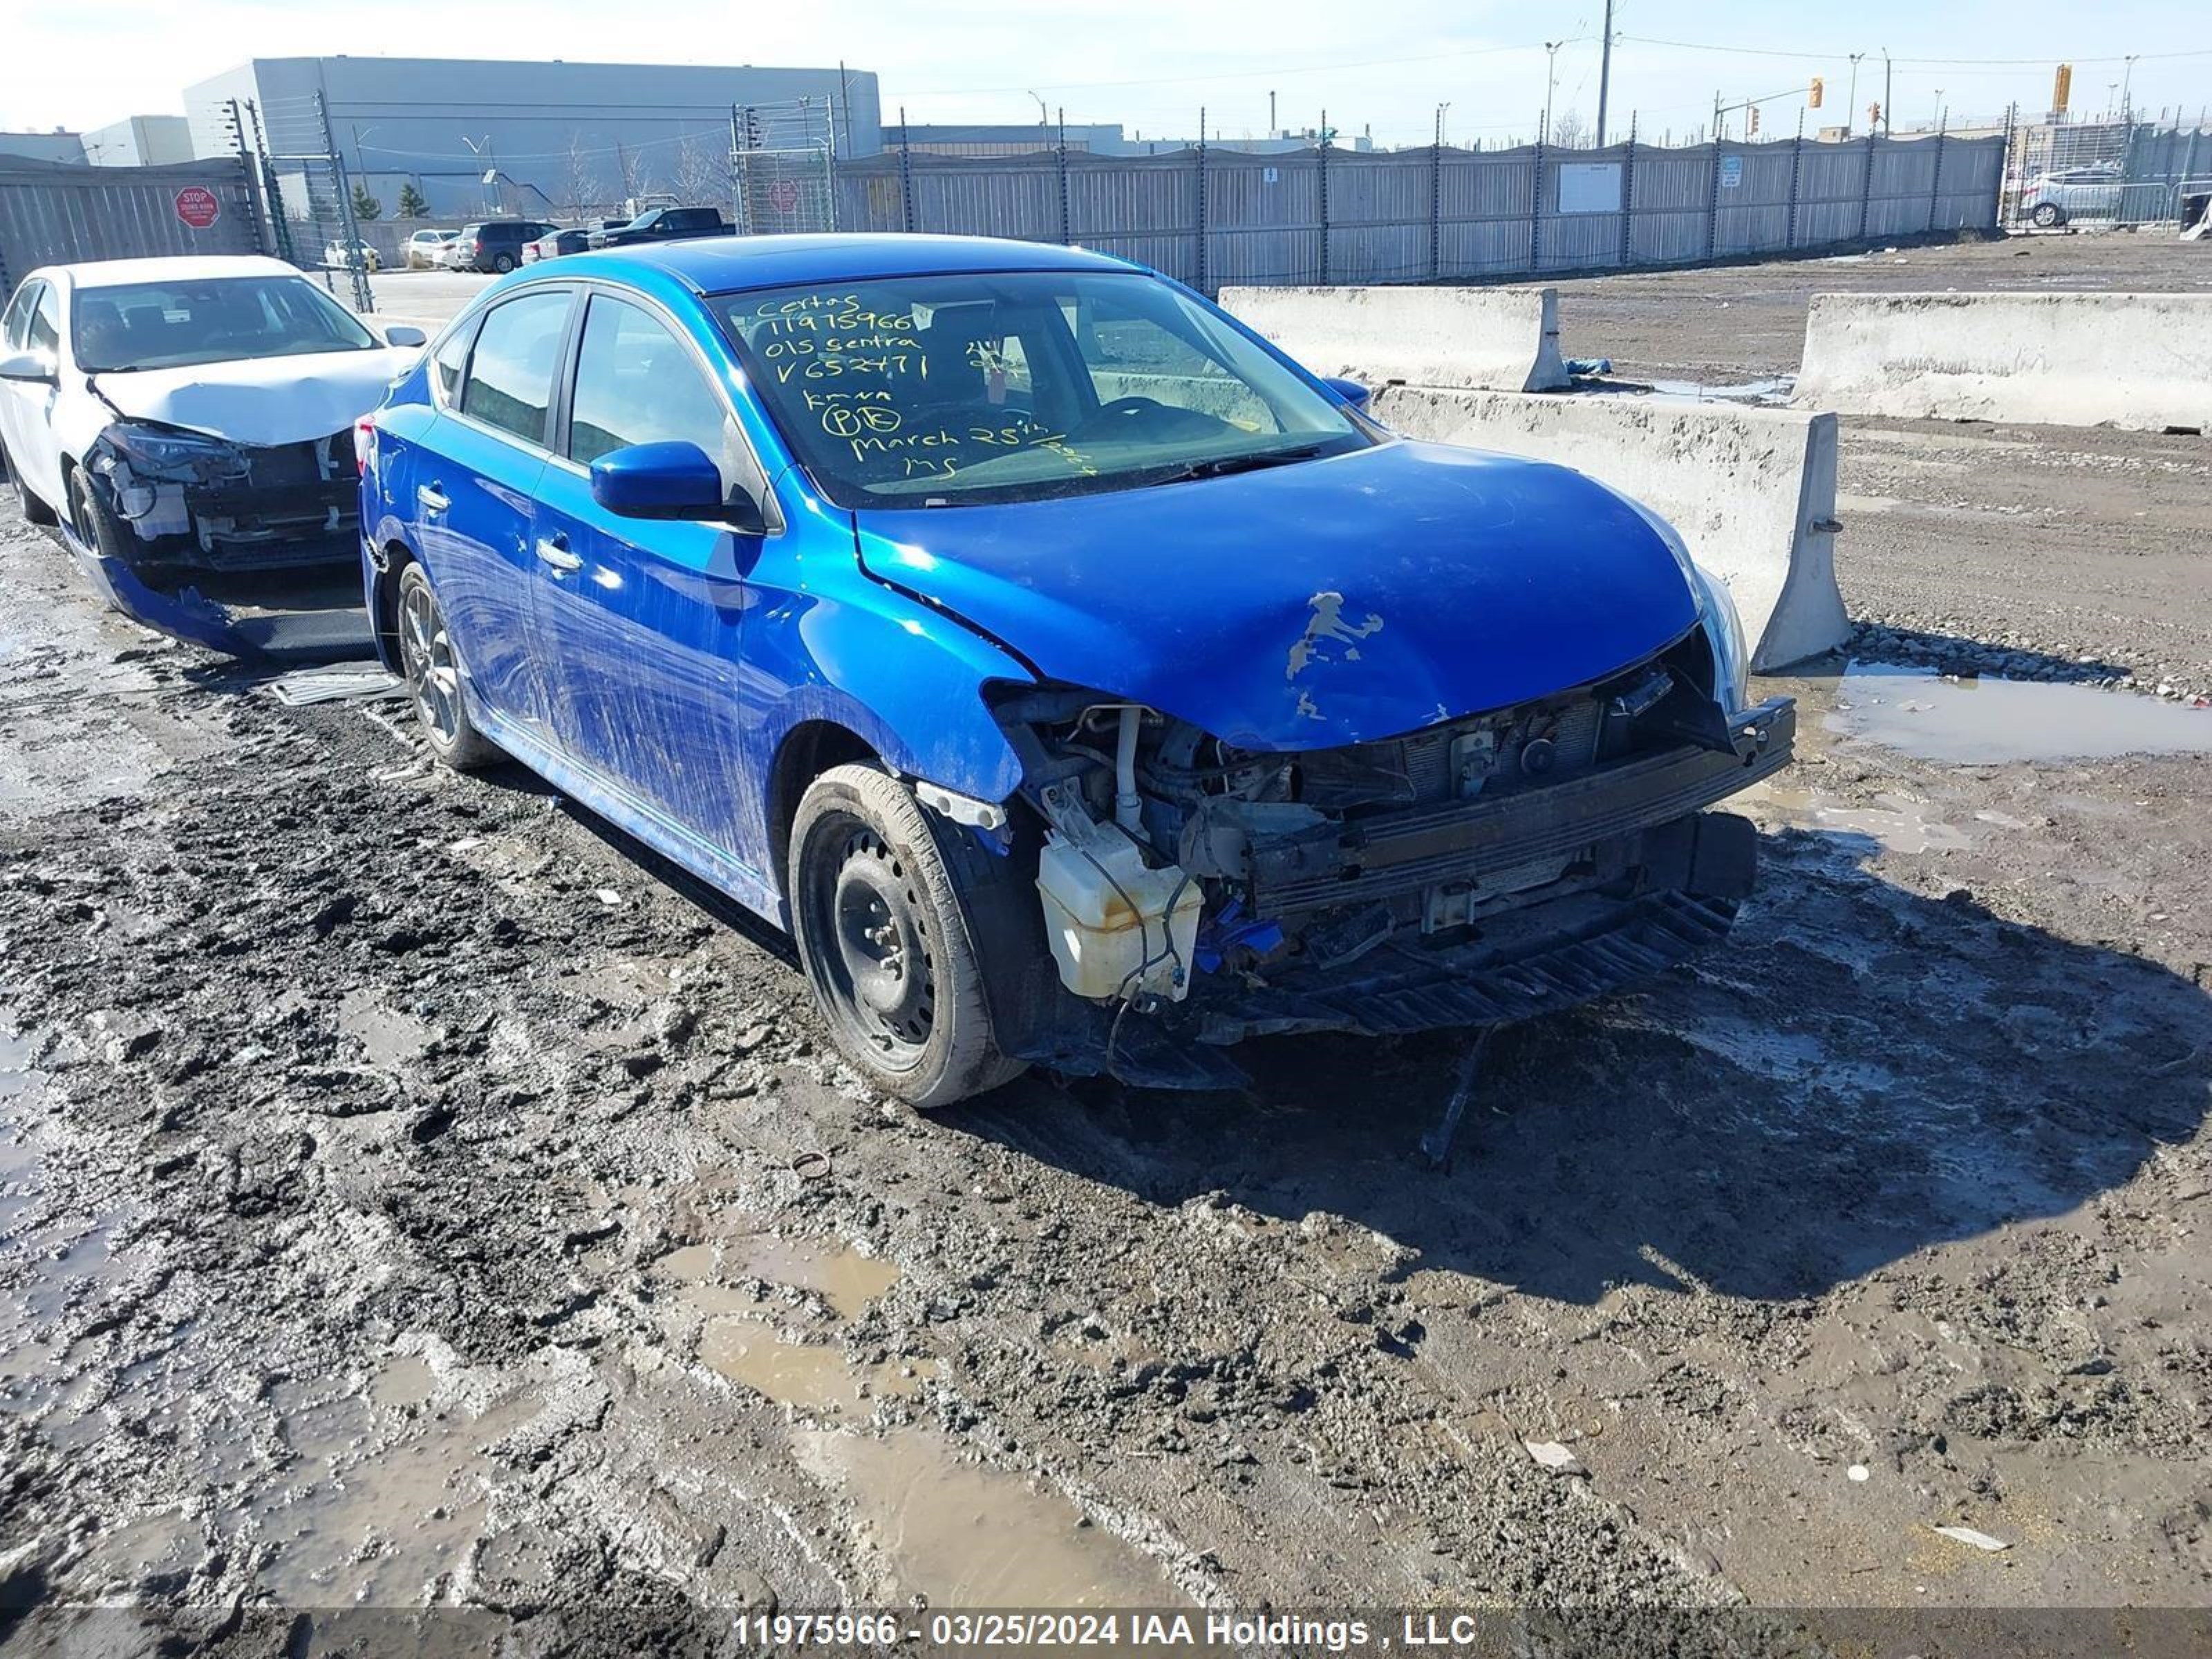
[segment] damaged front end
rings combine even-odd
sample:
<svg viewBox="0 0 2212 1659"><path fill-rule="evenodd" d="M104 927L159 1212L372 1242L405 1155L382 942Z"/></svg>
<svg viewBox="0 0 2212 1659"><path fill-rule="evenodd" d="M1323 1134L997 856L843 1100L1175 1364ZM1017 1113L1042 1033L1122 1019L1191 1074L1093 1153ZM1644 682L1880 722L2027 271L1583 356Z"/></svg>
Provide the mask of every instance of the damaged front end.
<svg viewBox="0 0 2212 1659"><path fill-rule="evenodd" d="M359 599L359 480L351 427L317 439L281 445L249 445L154 422L120 420L103 429L84 455L83 489L106 522L65 526L66 538L82 570L110 605L148 627L233 656L316 659L368 654L373 647Z"/></svg>
<svg viewBox="0 0 2212 1659"><path fill-rule="evenodd" d="M92 444L84 463L105 507L131 531L139 544L133 562L158 568L187 566L219 571L294 569L328 564L349 565L356 556L360 487L352 428L301 442L258 447L155 422L125 420L108 426Z"/></svg>
<svg viewBox="0 0 2212 1659"><path fill-rule="evenodd" d="M1253 1035L1328 1030L1379 1034L1490 1024L1566 1008L1646 977L1723 939L1755 878L1756 837L1747 819L1705 810L1786 764L1794 744L1795 704L1784 697L1724 714L1735 686L1700 627L1656 655L1597 684L1385 739L1314 751L1239 750L1182 720L1075 689L1011 689L995 711L1025 763L1024 794L1042 823L1036 885L1059 982L1000 999L1000 1042L1010 1054L1054 1067L1158 1086L1224 1086L1243 1080L1224 1048Z"/></svg>

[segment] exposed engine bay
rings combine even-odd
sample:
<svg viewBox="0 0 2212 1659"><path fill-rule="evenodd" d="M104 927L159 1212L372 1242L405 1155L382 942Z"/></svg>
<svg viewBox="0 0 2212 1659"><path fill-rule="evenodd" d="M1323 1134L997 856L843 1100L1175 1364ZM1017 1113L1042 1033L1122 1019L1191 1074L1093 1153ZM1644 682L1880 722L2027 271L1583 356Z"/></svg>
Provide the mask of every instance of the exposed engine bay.
<svg viewBox="0 0 2212 1659"><path fill-rule="evenodd" d="M144 566L226 571L295 569L327 564L350 565L356 556L360 484L351 427L314 440L271 446L242 444L211 434L128 420L107 427L87 453L86 465L110 511L136 534Z"/></svg>
<svg viewBox="0 0 2212 1659"><path fill-rule="evenodd" d="M1747 819L1702 811L1786 764L1794 742L1794 706L1785 698L1724 715L1705 633L1695 629L1665 651L1596 684L1376 741L1308 752L1242 749L1176 719L1075 690L1024 688L996 710L1025 761L1025 793L1044 825L1036 883L1062 992L1107 1014L1103 1050L1038 1019L1023 1052L1065 1069L1109 1071L1135 1083L1233 1081L1199 1051L1266 1032L1308 1030L1408 1030L1518 1018L1600 995L1722 938L1754 879L1756 841Z"/></svg>

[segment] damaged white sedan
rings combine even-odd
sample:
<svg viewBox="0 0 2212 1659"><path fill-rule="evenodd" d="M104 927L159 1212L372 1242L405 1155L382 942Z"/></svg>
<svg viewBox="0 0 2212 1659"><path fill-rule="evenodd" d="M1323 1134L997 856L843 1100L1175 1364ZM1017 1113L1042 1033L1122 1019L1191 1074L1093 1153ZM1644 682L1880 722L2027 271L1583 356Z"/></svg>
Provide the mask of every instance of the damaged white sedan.
<svg viewBox="0 0 2212 1659"><path fill-rule="evenodd" d="M226 613L198 591L209 577L350 566L358 556L358 483L354 427L418 355L420 331L396 327L382 338L290 266L269 258L210 257L110 261L40 268L23 279L0 319L0 447L26 517L59 528L107 599L141 621L230 649Z"/></svg>

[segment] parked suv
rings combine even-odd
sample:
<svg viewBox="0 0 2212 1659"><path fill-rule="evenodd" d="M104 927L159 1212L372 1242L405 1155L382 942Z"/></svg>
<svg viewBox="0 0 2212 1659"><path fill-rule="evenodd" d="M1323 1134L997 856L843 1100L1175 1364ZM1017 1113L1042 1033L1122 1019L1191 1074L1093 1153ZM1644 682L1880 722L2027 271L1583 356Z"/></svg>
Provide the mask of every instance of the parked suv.
<svg viewBox="0 0 2212 1659"><path fill-rule="evenodd" d="M589 245L594 249L627 246L641 243L734 234L734 228L714 207L654 207L627 224L592 233Z"/></svg>
<svg viewBox="0 0 2212 1659"><path fill-rule="evenodd" d="M553 231L557 228L547 222L516 219L483 222L464 226L458 239L461 250L456 264L459 269L504 274L515 269L522 263L522 246Z"/></svg>

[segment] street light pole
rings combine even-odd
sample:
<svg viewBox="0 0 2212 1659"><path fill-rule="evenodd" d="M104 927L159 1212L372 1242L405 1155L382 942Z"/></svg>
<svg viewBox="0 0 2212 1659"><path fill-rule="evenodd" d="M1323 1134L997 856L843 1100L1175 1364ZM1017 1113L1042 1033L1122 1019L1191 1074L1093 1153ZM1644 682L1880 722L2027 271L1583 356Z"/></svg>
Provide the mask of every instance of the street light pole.
<svg viewBox="0 0 2212 1659"><path fill-rule="evenodd" d="M2132 124L2131 87L2132 67L2140 54L2130 54L2126 57L2121 98L2121 115L2124 122Z"/></svg>
<svg viewBox="0 0 2212 1659"><path fill-rule="evenodd" d="M1850 136L1855 119L1856 102L1856 86L1859 64L1865 55L1864 52L1850 54L1850 88L1844 111L1844 136L1847 140Z"/></svg>
<svg viewBox="0 0 2212 1659"><path fill-rule="evenodd" d="M1892 66L1889 54L1885 46L1881 51L1884 60L1885 87L1881 123L1885 137L1893 132L1893 109L1892 83Z"/></svg>
<svg viewBox="0 0 2212 1659"><path fill-rule="evenodd" d="M1556 52L1565 43L1562 41L1544 42L1547 55L1547 87L1544 109L1543 131L1539 143L1552 143L1553 97L1556 82Z"/></svg>
<svg viewBox="0 0 2212 1659"><path fill-rule="evenodd" d="M1277 124L1277 94L1273 89L1268 92L1269 104L1269 118L1267 137L1272 140L1277 137L1279 131Z"/></svg>

